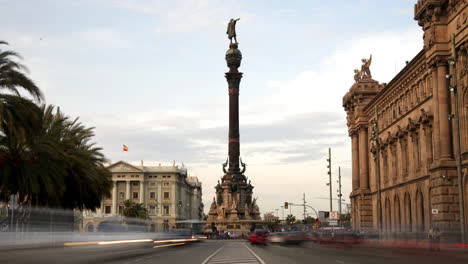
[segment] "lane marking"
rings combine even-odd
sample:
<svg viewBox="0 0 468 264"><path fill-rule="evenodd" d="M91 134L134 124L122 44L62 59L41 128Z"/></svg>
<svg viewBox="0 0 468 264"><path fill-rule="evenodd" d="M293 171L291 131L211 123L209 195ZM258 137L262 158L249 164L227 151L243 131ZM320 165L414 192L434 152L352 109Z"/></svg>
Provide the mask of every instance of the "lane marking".
<svg viewBox="0 0 468 264"><path fill-rule="evenodd" d="M243 245L258 259L258 262L259 260L261 264L265 264L265 262L251 249L247 246L248 245L244 243Z"/></svg>
<svg viewBox="0 0 468 264"><path fill-rule="evenodd" d="M224 248L224 245L215 252L203 261L201 264L205 264L214 256L220 251Z"/></svg>

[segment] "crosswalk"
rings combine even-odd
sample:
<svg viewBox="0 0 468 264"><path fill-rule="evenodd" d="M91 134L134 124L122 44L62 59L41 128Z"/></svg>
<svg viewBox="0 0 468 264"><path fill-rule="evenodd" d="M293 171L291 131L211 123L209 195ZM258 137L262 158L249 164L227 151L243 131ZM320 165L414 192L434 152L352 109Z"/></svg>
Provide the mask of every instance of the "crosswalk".
<svg viewBox="0 0 468 264"><path fill-rule="evenodd" d="M265 262L259 257L244 243L225 243L225 245L214 253L214 254L208 257L202 264L265 264Z"/></svg>

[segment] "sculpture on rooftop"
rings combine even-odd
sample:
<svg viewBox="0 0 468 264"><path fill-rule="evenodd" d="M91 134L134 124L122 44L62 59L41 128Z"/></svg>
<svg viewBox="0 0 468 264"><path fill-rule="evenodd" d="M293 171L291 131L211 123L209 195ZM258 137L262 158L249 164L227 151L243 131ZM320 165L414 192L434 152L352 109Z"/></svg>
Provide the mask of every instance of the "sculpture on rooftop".
<svg viewBox="0 0 468 264"><path fill-rule="evenodd" d="M370 67L372 60L372 56L371 54L369 59L367 59L363 58L362 61L363 65L362 63L361 70L361 74L363 77L368 76L369 78L373 77L371 75Z"/></svg>
<svg viewBox="0 0 468 264"><path fill-rule="evenodd" d="M230 19L230 21L229 21L226 34L227 34L231 44L233 43L232 40L233 37L236 45L237 44L238 44L236 37L236 29L235 29L237 21L241 20L240 19L240 18L236 19Z"/></svg>

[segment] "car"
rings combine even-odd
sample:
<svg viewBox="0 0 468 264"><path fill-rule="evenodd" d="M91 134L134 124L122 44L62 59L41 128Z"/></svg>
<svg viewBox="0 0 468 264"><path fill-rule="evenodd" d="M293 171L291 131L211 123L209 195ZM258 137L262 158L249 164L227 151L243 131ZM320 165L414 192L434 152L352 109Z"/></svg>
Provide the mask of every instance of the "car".
<svg viewBox="0 0 468 264"><path fill-rule="evenodd" d="M249 240L251 244L262 244L266 245L267 240L267 236L268 232L267 231L259 230L260 231L255 231L250 235Z"/></svg>
<svg viewBox="0 0 468 264"><path fill-rule="evenodd" d="M267 241L272 244L284 244L285 240L286 232L273 232L275 233L270 233L268 236Z"/></svg>

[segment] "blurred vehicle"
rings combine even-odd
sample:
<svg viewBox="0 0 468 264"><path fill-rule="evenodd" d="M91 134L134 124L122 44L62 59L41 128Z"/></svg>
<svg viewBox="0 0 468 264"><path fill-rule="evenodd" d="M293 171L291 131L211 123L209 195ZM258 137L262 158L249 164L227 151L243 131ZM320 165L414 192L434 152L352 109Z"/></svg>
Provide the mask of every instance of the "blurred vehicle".
<svg viewBox="0 0 468 264"><path fill-rule="evenodd" d="M297 245L302 243L306 238L306 233L301 231L292 231L288 232L283 232L271 233L268 237L268 242L275 244L274 243L285 245Z"/></svg>
<svg viewBox="0 0 468 264"><path fill-rule="evenodd" d="M259 230L260 231L255 231L250 235L249 240L251 244L266 244L267 240L267 231Z"/></svg>
<svg viewBox="0 0 468 264"><path fill-rule="evenodd" d="M360 237L355 231L349 229L337 228L332 228L328 227L326 228L322 228L308 234L308 239L314 242L319 243L334 243L355 244L360 243L362 239Z"/></svg>

